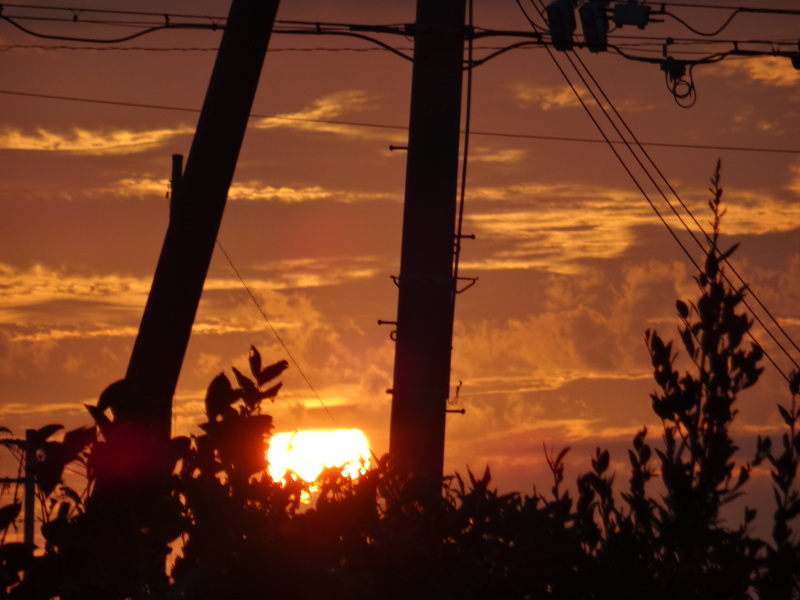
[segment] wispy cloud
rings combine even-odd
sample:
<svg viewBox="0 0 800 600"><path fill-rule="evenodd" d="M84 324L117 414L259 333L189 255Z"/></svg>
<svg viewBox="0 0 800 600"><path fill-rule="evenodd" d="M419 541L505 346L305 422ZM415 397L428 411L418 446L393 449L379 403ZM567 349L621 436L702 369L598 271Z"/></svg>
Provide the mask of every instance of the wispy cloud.
<svg viewBox="0 0 800 600"><path fill-rule="evenodd" d="M318 185L301 187L296 187L281 185L272 185L255 180L244 182L234 182L229 191L228 199L232 201L250 201L277 202L292 204L313 201L329 201L347 203L380 200L401 201L400 195L381 192L361 192L332 189L326 189ZM104 189L103 192L132 197L155 195L163 197L169 188L168 179L144 176L136 178L125 178Z"/></svg>
<svg viewBox="0 0 800 600"><path fill-rule="evenodd" d="M622 255L636 239L636 228L660 224L660 220L641 193L633 190L578 184L550 184L528 183L503 186L476 188L470 191L470 199L476 203L465 217L469 228L483 240L497 241L497 249L484 257L461 263L466 268L488 270L537 268L559 273L577 273L582 271L581 261L585 259L612 258ZM800 220L800 204L759 191L737 189L726 193L725 233L729 235L760 234L794 229ZM674 231L684 234L684 223L693 233L699 233L699 226L684 210L676 198L667 197L684 220L682 224L659 194L650 193L651 199ZM682 194L682 200L703 228L709 230L707 210L708 190L697 188ZM796 167L791 190L800 192L800 167Z"/></svg>
<svg viewBox="0 0 800 600"><path fill-rule="evenodd" d="M375 95L362 90L345 90L326 95L313 101L310 105L293 112L281 113L272 117L263 118L256 121L254 126L261 129L284 128L330 133L351 137L372 137L376 135L375 131L362 127L347 124L333 123L329 121L341 118L346 115L358 114L372 111L376 108L377 100ZM386 132L382 131L378 135L386 138Z"/></svg>
<svg viewBox="0 0 800 600"><path fill-rule="evenodd" d="M93 155L112 154L125 154L141 152L162 145L177 136L193 133L194 128L186 126L139 131L125 129L105 130L91 130L75 128L68 132L57 132L41 128L31 133L25 132L18 129L7 128L0 133L0 149L67 152Z"/></svg>
<svg viewBox="0 0 800 600"><path fill-rule="evenodd" d="M743 76L762 85L773 87L795 87L800 81L800 72L794 69L790 60L784 57L764 56L766 57L751 58L740 60L728 60L722 61L713 67L722 75L737 77Z"/></svg>
<svg viewBox="0 0 800 600"><path fill-rule="evenodd" d="M597 102L589 91L583 86L575 86L574 90L569 85L553 86L537 86L526 83L517 83L512 88L512 96L519 106L526 107L537 107L545 111L576 108L584 104L589 107L597 106ZM625 101L615 102L616 108L620 110L633 111L649 110L650 106L634 101ZM601 102L605 109L609 108L605 102Z"/></svg>
<svg viewBox="0 0 800 600"><path fill-rule="evenodd" d="M580 106L580 102L578 98L570 87L566 85L553 87L547 87L535 86L527 84L518 84L513 87L513 96L517 102L523 106L537 106L545 111L556 109L572 108ZM577 87L578 95L587 102L592 102L586 89L581 87Z"/></svg>
<svg viewBox="0 0 800 600"><path fill-rule="evenodd" d="M501 149L485 147L476 147L470 151L469 162L502 163L517 163L523 160L527 156L527 151L522 149Z"/></svg>

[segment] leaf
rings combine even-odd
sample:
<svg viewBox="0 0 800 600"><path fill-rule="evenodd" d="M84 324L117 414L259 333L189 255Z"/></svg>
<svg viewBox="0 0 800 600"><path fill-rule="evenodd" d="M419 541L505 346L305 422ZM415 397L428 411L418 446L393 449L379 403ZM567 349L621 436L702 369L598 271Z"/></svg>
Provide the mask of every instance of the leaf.
<svg viewBox="0 0 800 600"><path fill-rule="evenodd" d="M0 562L3 562L5 573L22 571L28 569L32 566L34 560L33 553L35 547L32 543L19 542L5 543L0 548Z"/></svg>
<svg viewBox="0 0 800 600"><path fill-rule="evenodd" d="M22 507L21 503L14 503L0 508L0 530L4 530L12 524L21 511Z"/></svg>
<svg viewBox="0 0 800 600"><path fill-rule="evenodd" d="M566 447L560 451L554 462L554 464L559 465L568 452L571 450L571 447Z"/></svg>
<svg viewBox="0 0 800 600"><path fill-rule="evenodd" d="M82 427L70 431L66 433L62 442L65 460L70 463L77 458L79 454L96 441L96 433L94 428Z"/></svg>
<svg viewBox="0 0 800 600"><path fill-rule="evenodd" d="M93 405L85 404L85 407L95 422L100 431L101 434L107 439L113 427L113 423L109 417L105 415L101 409Z"/></svg>
<svg viewBox="0 0 800 600"><path fill-rule="evenodd" d="M52 424L44 426L35 432L34 437L33 443L37 448L42 446L46 440L56 432L64 428L63 425L55 424Z"/></svg>
<svg viewBox="0 0 800 600"><path fill-rule="evenodd" d="M251 373L257 381L261 372L262 362L261 355L255 347L251 345L250 349L249 360L249 364L251 371Z"/></svg>
<svg viewBox="0 0 800 600"><path fill-rule="evenodd" d="M121 406L129 403L131 394L130 385L129 380L123 379L111 384L101 393L96 407L103 412L109 408L116 413Z"/></svg>
<svg viewBox="0 0 800 600"><path fill-rule="evenodd" d="M791 375L790 382L790 391L792 395L796 395L800 394L800 370L796 371L793 371Z"/></svg>
<svg viewBox="0 0 800 600"><path fill-rule="evenodd" d="M223 373L219 373L212 381L209 386L205 399L206 413L208 420L212 421L234 402L242 396L242 390L233 390L229 378Z"/></svg>
<svg viewBox="0 0 800 600"><path fill-rule="evenodd" d="M262 400L267 399L271 399L274 403L274 400L283 384L282 382L281 382L259 393Z"/></svg>
<svg viewBox="0 0 800 600"><path fill-rule="evenodd" d="M689 315L689 310L687 304L680 300L676 300L676 307L678 311L679 315L682 319L687 319Z"/></svg>
<svg viewBox="0 0 800 600"><path fill-rule="evenodd" d="M290 366L286 360L282 360L263 368L256 378L259 386L263 385L269 381L277 377Z"/></svg>
<svg viewBox="0 0 800 600"><path fill-rule="evenodd" d="M719 264L718 259L714 250L709 251L706 258L704 270L706 275L709 279L714 279L719 271Z"/></svg>
<svg viewBox="0 0 800 600"><path fill-rule="evenodd" d="M728 258L730 256L736 251L740 244L740 242L737 242L730 248L725 252L721 254L720 259L720 260L724 260Z"/></svg>
<svg viewBox="0 0 800 600"><path fill-rule="evenodd" d="M249 378L244 375L234 367L232 369L242 392L242 397L246 405L250 408L255 407L261 399L259 390L255 383Z"/></svg>
<svg viewBox="0 0 800 600"><path fill-rule="evenodd" d="M792 416L782 405L778 404L778 409L781 416L786 424L786 425L791 426L794 420Z"/></svg>

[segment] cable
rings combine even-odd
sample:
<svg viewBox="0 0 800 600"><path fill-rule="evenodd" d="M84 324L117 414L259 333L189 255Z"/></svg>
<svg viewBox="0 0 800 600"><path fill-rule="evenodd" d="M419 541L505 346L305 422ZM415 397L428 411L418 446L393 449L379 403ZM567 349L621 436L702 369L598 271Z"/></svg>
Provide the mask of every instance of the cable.
<svg viewBox="0 0 800 600"><path fill-rule="evenodd" d="M642 146L635 135L585 64L576 53L575 57L602 95L604 100L608 104L653 168L672 194L689 216L695 225L705 237L707 242L711 242L711 238L689 208L683 201L656 163ZM735 268L726 257L725 263L779 330L799 353L800 348L794 341ZM800 365L786 350L781 343L772 333L748 303L746 299L742 297L742 302L759 324L763 328L789 360L800 370ZM693 238L700 248L704 250L703 246L692 232L666 197L662 191L662 196L686 230ZM728 284L733 287L733 283L723 274ZM656 183L651 176L651 182L658 187ZM640 161L640 167L644 168ZM581 75L582 81L586 82ZM571 58L567 56L571 63Z"/></svg>
<svg viewBox="0 0 800 600"><path fill-rule="evenodd" d="M50 94L43 94L0 89L0 94L55 100L69 101L126 107L154 109L182 112L199 113L200 109L167 105L129 102ZM690 149L769 153L790 154L800 154L800 149L735 146L726 146L656 142L639 142L644 146ZM481 131L472 130L471 135L517 139L525 139L579 143L606 144L604 143L621 144L625 142L589 138L562 136ZM375 128L395 130L407 130L409 126L374 123L293 117L271 116L251 113L251 118L306 122L368 128Z"/></svg>
<svg viewBox="0 0 800 600"><path fill-rule="evenodd" d="M458 212L456 226L453 277L453 292L452 301L454 314L456 299L458 292L458 279L462 239L463 224L468 166L471 123L473 68L467 68L465 117L463 150ZM473 65L473 42L471 36L467 41L467 64ZM468 9L468 26L471 31L473 25L473 0L469 0Z"/></svg>
<svg viewBox="0 0 800 600"><path fill-rule="evenodd" d="M794 15L800 15L800 10L792 9L761 8L721 5L697 4L690 4L678 2L666 2L661 4L665 6L683 7L688 8L706 9L735 10L741 12L767 14Z"/></svg>
<svg viewBox="0 0 800 600"><path fill-rule="evenodd" d="M339 425L294 357L264 311L261 305L245 281L243 277L218 239L216 243L219 248L241 283L283 349L302 377L305 382L334 424L338 429Z"/></svg>
<svg viewBox="0 0 800 600"><path fill-rule="evenodd" d="M169 24L151 27L142 30L130 35L111 39L82 38L76 37L46 34L35 32L23 26L10 17L0 15L0 19L7 22L21 31L36 38L64 41L84 42L105 44L108 43L119 43L131 40L153 32L168 29L218 29L218 27L211 25L189 24Z"/></svg>
<svg viewBox="0 0 800 600"><path fill-rule="evenodd" d="M622 165L670 233L693 264L700 270L697 264L652 202L614 148L610 146L612 150ZM631 154L645 172L684 227L702 250L702 245L677 212L636 154L633 151L629 144L625 142ZM588 115L603 136L606 137L598 123L558 62L548 47L548 51L556 66L564 77ZM797 362L786 350L751 307L743 299L743 302L753 316L790 361L796 366L800 368ZM572 61L568 54L567 58L576 72L588 89L610 123L620 137L624 140L624 137L606 111L591 87ZM618 119L622 122L630 135L636 140L635 136L611 102L589 70L576 54L576 58L592 79L595 86L600 91L608 105L610 105ZM708 236L653 161L639 144L641 150L672 192L706 237L709 240ZM736 275L764 309L787 339L797 348L797 346L788 334L760 301L746 282L738 274ZM776 369L785 379L789 379L778 366L768 353L762 347L762 350ZM748 336L760 347L750 331ZM726 259L726 263L735 272L732 266ZM733 287L726 275L726 281Z"/></svg>
<svg viewBox="0 0 800 600"><path fill-rule="evenodd" d="M742 12L742 9L735 9L729 17L723 23L720 27L712 32L705 32L698 30L676 15L665 10L660 11L655 14L663 14L670 17L678 22L695 34L707 37L714 37L723 31L732 21L736 16Z"/></svg>

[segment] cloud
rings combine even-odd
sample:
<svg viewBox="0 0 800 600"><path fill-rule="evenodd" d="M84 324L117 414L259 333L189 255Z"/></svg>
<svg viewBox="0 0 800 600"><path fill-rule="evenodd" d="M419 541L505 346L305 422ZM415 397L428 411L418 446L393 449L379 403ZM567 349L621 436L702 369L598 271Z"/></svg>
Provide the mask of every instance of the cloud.
<svg viewBox="0 0 800 600"><path fill-rule="evenodd" d="M141 152L162 145L177 136L194 133L194 127L182 126L174 128L168 128L140 131L121 129L105 131L93 131L76 127L69 133L54 132L41 128L34 133L26 133L17 129L7 128L0 134L0 149L19 150L53 151L95 155L110 154L125 154Z"/></svg>
<svg viewBox="0 0 800 600"><path fill-rule="evenodd" d="M516 84L513 88L512 92L515 99L521 106L537 106L545 111L554 109L573 108L581 105L573 90L568 85L549 87L540 87L527 84ZM575 88L586 103L592 102L586 89L579 86Z"/></svg>
<svg viewBox="0 0 800 600"><path fill-rule="evenodd" d="M768 87L795 87L800 81L800 73L793 67L791 62L787 57L765 56L763 57L723 61L712 67L723 75L733 77L746 77L752 81Z"/></svg>
<svg viewBox="0 0 800 600"><path fill-rule="evenodd" d="M476 147L470 150L469 158L470 162L503 163L517 163L523 160L527 156L527 151L522 149L499 149L484 147Z"/></svg>
<svg viewBox="0 0 800 600"><path fill-rule="evenodd" d="M483 256L462 260L464 268L480 270L499 270L536 268L559 273L578 273L583 270L582 261L620 257L637 239L637 228L659 224L660 220L641 193L631 189L567 183L522 183L513 185L475 188L468 193L472 206L465 216L466 227L477 235L489 252ZM722 227L727 235L749 235L792 230L800 220L800 203L787 201L758 190L735 189L726 192L726 213ZM698 235L700 231L698 224L706 231L710 229L707 202L710 193L705 188L689 188L680 198L697 220L696 224L675 197L666 196L683 220L682 224L658 193L649 192L649 196L673 231L683 235L687 228ZM794 167L795 179L791 186L792 191L800 191L800 167Z"/></svg>
<svg viewBox="0 0 800 600"><path fill-rule="evenodd" d="M230 188L228 198L232 201L260 201L293 204L311 201L329 201L345 203L380 200L401 201L400 194L374 192L362 192L328 189L318 186L297 187L268 184L255 180L244 182L233 182ZM135 178L124 178L101 191L106 194L111 193L131 197L138 197L154 195L164 196L169 188L169 179L146 176Z"/></svg>
<svg viewBox="0 0 800 600"><path fill-rule="evenodd" d="M537 86L525 83L517 83L512 88L512 95L514 99L523 108L535 106L544 111L577 108L584 104L589 107L595 107L599 104L585 87L578 85L574 89L568 85L554 86ZM635 111L649 110L653 106L630 100L616 101L615 105L618 110ZM602 101L603 108L608 111L611 107Z"/></svg>
<svg viewBox="0 0 800 600"><path fill-rule="evenodd" d="M260 129L285 128L337 134L349 137L386 137L386 131L378 133L363 127L346 124L332 123L331 121L348 114L368 112L375 109L378 99L372 94L362 90L345 90L326 95L313 101L311 105L295 112L283 113L270 117L262 118L255 122L254 126Z"/></svg>

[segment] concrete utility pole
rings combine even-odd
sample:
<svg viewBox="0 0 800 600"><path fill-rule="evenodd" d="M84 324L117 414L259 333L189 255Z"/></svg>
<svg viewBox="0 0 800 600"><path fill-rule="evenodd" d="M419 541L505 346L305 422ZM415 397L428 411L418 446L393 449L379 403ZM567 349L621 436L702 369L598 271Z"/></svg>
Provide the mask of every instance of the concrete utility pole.
<svg viewBox="0 0 800 600"><path fill-rule="evenodd" d="M18 478L0 478L0 484L23 484L24 497L23 508L23 541L27 544L34 545L34 521L35 497L35 481L33 472L36 462L36 449L35 445L37 429L26 429L26 436L24 440L19 439L5 440L7 444L14 445L24 453L24 477Z"/></svg>
<svg viewBox="0 0 800 600"><path fill-rule="evenodd" d="M118 418L140 420L151 423L158 438L168 440L170 435L172 400L213 251L277 11L279 0L233 0L185 169L179 188L173 190L170 221L152 285L126 375L132 399L116 413Z"/></svg>
<svg viewBox="0 0 800 600"><path fill-rule="evenodd" d="M437 490L443 469L446 408L449 394L453 317L455 220L456 216L464 38L465 34L465 0L418 0L414 37L414 55L400 272L397 282L399 290L390 439L390 453L399 466L431 479Z"/></svg>

